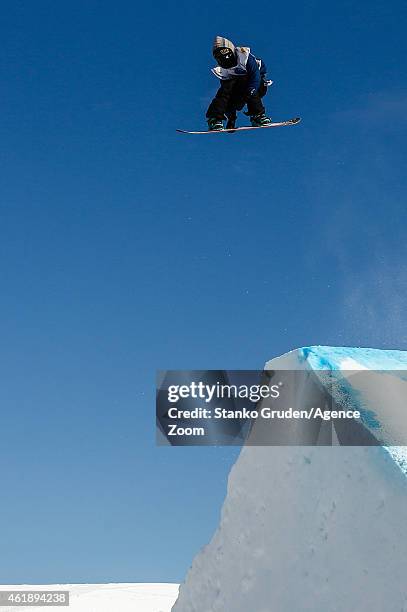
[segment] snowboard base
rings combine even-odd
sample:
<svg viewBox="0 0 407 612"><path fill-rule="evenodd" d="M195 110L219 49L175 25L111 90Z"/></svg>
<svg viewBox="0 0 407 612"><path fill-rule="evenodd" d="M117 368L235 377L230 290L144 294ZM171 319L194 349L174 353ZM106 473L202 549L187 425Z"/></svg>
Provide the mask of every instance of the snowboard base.
<svg viewBox="0 0 407 612"><path fill-rule="evenodd" d="M274 122L267 126L254 127L252 126L244 126L231 129L216 130L194 131L185 130L177 129L176 131L180 133L189 134L205 134L228 133L232 133L240 131L245 131L263 129L267 129L298 124L301 120L300 116L289 120L278 122Z"/></svg>

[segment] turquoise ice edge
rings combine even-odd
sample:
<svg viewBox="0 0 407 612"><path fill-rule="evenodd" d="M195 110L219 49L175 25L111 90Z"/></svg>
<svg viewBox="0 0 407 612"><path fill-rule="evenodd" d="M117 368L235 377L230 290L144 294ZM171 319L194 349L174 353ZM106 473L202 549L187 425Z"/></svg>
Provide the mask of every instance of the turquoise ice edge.
<svg viewBox="0 0 407 612"><path fill-rule="evenodd" d="M309 368L315 371L322 370L338 371L346 369L343 366L353 360L355 369L358 363L362 369L377 371L392 371L393 375L403 380L407 380L407 351L349 347L310 346L298 349L298 358L301 363L306 362ZM352 388L351 383L347 383L342 386L351 399L354 407L360 411L362 423L380 439L384 433L383 426L376 414L369 406L360 392ZM382 446L383 450L388 453L399 468L407 477L407 446L399 446L387 445L384 440ZM407 417L407 405L406 407L406 419Z"/></svg>

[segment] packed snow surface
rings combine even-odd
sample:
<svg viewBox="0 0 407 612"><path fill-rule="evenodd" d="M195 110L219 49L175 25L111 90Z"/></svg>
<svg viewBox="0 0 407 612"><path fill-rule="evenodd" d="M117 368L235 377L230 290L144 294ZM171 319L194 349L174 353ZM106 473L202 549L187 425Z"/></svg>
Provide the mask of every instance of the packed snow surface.
<svg viewBox="0 0 407 612"><path fill-rule="evenodd" d="M407 489L404 447L376 447L322 446L285 447L245 446L230 473L226 500L222 509L219 526L211 541L195 558L178 597L173 612L326 612L381 612L388 611L407 612L407 582L405 578L405 557L407 549ZM404 428L403 409L404 380L407 368L407 352L367 349L311 347L293 352L267 363L265 369L309 369L317 374L317 370L393 370L398 379L392 389L398 390L387 411L395 407L395 413L387 413L376 397L370 397L367 389L355 389L355 402L378 415L381 431L386 433L387 421Z"/></svg>
<svg viewBox="0 0 407 612"><path fill-rule="evenodd" d="M146 583L123 583L119 584L66 584L44 585L1 585L0 590L42 590L46 591L63 590L70 592L70 607L31 606L1 607L2 612L30 611L47 612L51 610L57 610L73 612L169 612L177 596L178 590L178 584Z"/></svg>

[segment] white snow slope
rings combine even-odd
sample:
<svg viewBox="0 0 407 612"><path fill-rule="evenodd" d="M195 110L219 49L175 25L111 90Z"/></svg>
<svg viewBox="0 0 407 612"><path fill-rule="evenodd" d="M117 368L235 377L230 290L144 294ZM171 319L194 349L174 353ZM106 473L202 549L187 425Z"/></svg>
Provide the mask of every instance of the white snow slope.
<svg viewBox="0 0 407 612"><path fill-rule="evenodd" d="M35 606L1 607L2 612L30 611L45 612L52 610L75 612L169 612L177 596L178 590L178 584L122 583L120 584L68 584L46 585L0 585L0 591L21 590L42 590L46 591L59 590L68 590L70 594L70 605L66 607Z"/></svg>
<svg viewBox="0 0 407 612"><path fill-rule="evenodd" d="M181 612L407 612L407 582L405 574L407 545L407 516L406 447L370 447L324 446L283 447L245 446L230 474L227 495L221 514L220 524L212 540L195 558L172 611ZM294 351L268 363L265 369L356 369L407 370L407 352L325 347L311 347ZM370 393L357 388L354 399L379 420L381 433L386 432L386 421L393 419ZM400 427L406 427L401 411L406 402L393 396L390 408L394 405ZM400 383L399 391L405 395L404 386ZM400 372L400 381L404 380L406 372Z"/></svg>

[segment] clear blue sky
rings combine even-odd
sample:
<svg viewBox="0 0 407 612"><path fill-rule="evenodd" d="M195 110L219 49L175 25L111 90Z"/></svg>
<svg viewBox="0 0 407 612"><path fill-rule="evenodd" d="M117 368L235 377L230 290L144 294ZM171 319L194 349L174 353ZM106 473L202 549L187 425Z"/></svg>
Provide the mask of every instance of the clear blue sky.
<svg viewBox="0 0 407 612"><path fill-rule="evenodd" d="M404 1L336 2L247 3L163 2L14 0L2 2L0 70L0 239L1 419L0 582L181 581L196 550L209 539L217 523L228 471L237 453L228 449L156 448L154 440L155 369L261 368L266 360L301 345L322 344L407 348L406 305L407 274L406 207L407 8ZM218 82L211 74L211 42L216 33L248 46L265 59L275 84L267 99L267 109L275 120L301 115L304 122L296 127L234 135L192 137L176 134L176 127L196 129L204 125L204 112Z"/></svg>

